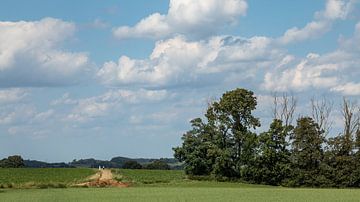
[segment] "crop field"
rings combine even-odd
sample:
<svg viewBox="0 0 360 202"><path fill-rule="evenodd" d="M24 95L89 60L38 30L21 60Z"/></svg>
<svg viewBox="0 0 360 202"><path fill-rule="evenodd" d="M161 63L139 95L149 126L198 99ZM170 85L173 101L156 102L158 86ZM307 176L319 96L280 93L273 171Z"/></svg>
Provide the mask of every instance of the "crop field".
<svg viewBox="0 0 360 202"><path fill-rule="evenodd" d="M291 201L295 202L312 201L328 202L337 201L359 201L360 197L360 190L356 189L297 189L247 184L231 182L201 181L189 180L182 171L135 170L112 169L114 179L130 182L131 186L127 188L59 188L55 189L51 187L46 189L12 189L6 188L0 189L0 201L31 201L35 202L40 201L150 201L221 201L267 201L272 202ZM2 183L7 183L20 184L32 181L39 183L46 183L55 182L68 184L77 181L85 180L87 176L91 175L96 171L89 169L22 169L10 170L4 169L0 171L0 178ZM14 172L18 174L14 176L10 176Z"/></svg>
<svg viewBox="0 0 360 202"><path fill-rule="evenodd" d="M0 170L0 187L5 188L30 188L34 187L36 188L59 187L65 187L72 184L86 180L86 178L94 174L96 172L91 169L85 169L60 168L4 168Z"/></svg>
<svg viewBox="0 0 360 202"><path fill-rule="evenodd" d="M176 183L183 182L186 178L184 171L178 170L143 170L121 169L115 169L111 171L115 174L115 179L125 182L129 182L137 186L155 184L163 184Z"/></svg>

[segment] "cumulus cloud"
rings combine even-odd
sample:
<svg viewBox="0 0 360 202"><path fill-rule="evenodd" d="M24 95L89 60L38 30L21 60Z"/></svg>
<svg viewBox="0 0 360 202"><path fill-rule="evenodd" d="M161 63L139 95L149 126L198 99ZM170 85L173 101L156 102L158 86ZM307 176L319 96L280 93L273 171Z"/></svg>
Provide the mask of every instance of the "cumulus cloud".
<svg viewBox="0 0 360 202"><path fill-rule="evenodd" d="M45 121L51 117L53 114L54 116L54 110L50 109L44 112L38 111L34 106L27 104L17 104L16 106L12 106L1 108L0 113L0 125L22 125L39 123L43 124L43 121Z"/></svg>
<svg viewBox="0 0 360 202"><path fill-rule="evenodd" d="M89 70L89 60L87 54L84 53L64 51L60 44L65 40L70 38L76 30L75 24L52 18L45 18L38 21L28 21L8 22L0 21L0 86L38 86L61 85L67 85L75 83L79 81L79 74L86 74Z"/></svg>
<svg viewBox="0 0 360 202"><path fill-rule="evenodd" d="M268 90L283 91L291 90L302 91L312 88L319 89L325 89L336 92L339 92L345 95L356 95L360 94L358 89L359 85L357 83L360 73L358 69L360 65L360 50L358 46L360 43L360 22L355 27L354 36L348 39L344 39L340 40L339 47L334 51L322 55L311 53L304 59L292 57L293 59L281 66L271 70L266 73L264 79L263 87Z"/></svg>
<svg viewBox="0 0 360 202"><path fill-rule="evenodd" d="M238 17L246 14L247 8L247 4L245 0L209 0L205 1L201 0L170 0L169 9L167 14L154 13L143 19L132 27L126 26L115 28L113 32L114 36L120 39L131 38L162 38L171 36L175 34L180 34L197 37L202 36L208 36L216 32L223 27L237 22Z"/></svg>
<svg viewBox="0 0 360 202"><path fill-rule="evenodd" d="M106 85L116 86L129 85L139 85L145 87L161 87L178 86L204 82L220 82L224 80L222 72L242 72L244 76L249 76L252 70L269 65L268 63L279 58L283 54L281 50L271 48L271 40L265 37L258 37L246 38L227 36L223 36L213 37L207 40L197 41L189 41L184 37L178 36L167 40L157 42L154 49L148 59L140 60L130 58L126 56L121 56L117 62L111 61L105 63L97 73L98 78Z"/></svg>
<svg viewBox="0 0 360 202"><path fill-rule="evenodd" d="M121 89L117 90L110 90L101 95L87 98L77 99L71 99L67 93L61 98L52 102L52 105L74 105L72 111L66 116L65 120L75 121L80 122L84 122L109 115L109 113L113 112L119 109L122 105L127 104L131 104L148 103L161 101L169 96L166 90L146 90L142 89L138 90L124 90Z"/></svg>
<svg viewBox="0 0 360 202"><path fill-rule="evenodd" d="M335 20L343 20L347 18L351 12L357 0L327 0L326 5L324 10L320 11L315 14L315 19L307 24L302 28L294 27L286 31L283 36L277 39L279 43L283 44L287 44L291 43L298 42L319 37L323 35L328 32L331 28Z"/></svg>

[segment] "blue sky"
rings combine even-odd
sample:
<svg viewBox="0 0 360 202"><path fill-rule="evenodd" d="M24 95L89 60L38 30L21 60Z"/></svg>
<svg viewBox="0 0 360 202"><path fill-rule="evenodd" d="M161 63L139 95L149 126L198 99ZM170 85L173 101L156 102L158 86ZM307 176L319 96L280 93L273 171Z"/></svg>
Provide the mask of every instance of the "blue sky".
<svg viewBox="0 0 360 202"><path fill-rule="evenodd" d="M258 97L259 106L255 114L262 119L262 126L259 131L266 129L271 116L272 92L290 92L298 97L297 114L309 115L309 98L324 96L334 101L334 109L331 117L334 123L333 134L341 130L340 100L344 96L354 101L360 99L360 4L358 0L299 0L295 1L281 0L270 1L260 0L178 0L88 1L2 0L0 10L0 157L16 154L29 158L55 162L89 157L108 159L114 156L145 157L172 157L172 147L181 144L181 135L190 128L188 120L203 115L208 100L220 97L223 92L239 87L252 89Z"/></svg>

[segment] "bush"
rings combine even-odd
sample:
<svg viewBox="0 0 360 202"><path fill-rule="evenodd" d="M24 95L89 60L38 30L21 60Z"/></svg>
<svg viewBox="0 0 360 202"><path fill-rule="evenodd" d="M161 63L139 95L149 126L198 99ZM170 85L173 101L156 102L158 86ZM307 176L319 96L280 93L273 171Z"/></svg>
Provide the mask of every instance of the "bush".
<svg viewBox="0 0 360 202"><path fill-rule="evenodd" d="M162 161L158 160L154 161L147 165L146 166L145 168L147 169L154 170L170 170L170 166L166 163Z"/></svg>
<svg viewBox="0 0 360 202"><path fill-rule="evenodd" d="M142 165L140 164L136 161L127 161L123 164L122 168L125 169L142 169Z"/></svg>
<svg viewBox="0 0 360 202"><path fill-rule="evenodd" d="M24 161L21 156L15 155L13 156L9 156L9 157L2 160L0 160L0 167L5 168L20 168L25 166Z"/></svg>

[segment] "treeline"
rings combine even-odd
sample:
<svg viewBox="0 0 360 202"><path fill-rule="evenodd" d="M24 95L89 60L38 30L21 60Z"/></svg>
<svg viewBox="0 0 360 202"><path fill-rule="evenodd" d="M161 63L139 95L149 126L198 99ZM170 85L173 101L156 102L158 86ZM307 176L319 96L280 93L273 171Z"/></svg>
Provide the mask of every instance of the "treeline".
<svg viewBox="0 0 360 202"><path fill-rule="evenodd" d="M108 161L106 160L97 160L92 158L88 159L82 159L78 160L74 159L73 161L69 163L70 166L77 167L81 167L98 168L99 166L103 166L107 168L116 168L139 169L150 169L153 167L151 166L156 167L159 169L182 169L182 164L177 161L176 159L172 158L149 159L143 158L133 158L135 159L124 157L115 157ZM152 168L155 169L157 168Z"/></svg>
<svg viewBox="0 0 360 202"><path fill-rule="evenodd" d="M34 160L24 160L20 155L14 155L4 159L0 160L0 168L19 168L23 167L30 168L98 168L99 166L109 168L114 168L137 169L160 169L164 170L173 169L182 169L183 165L177 160L173 158L148 159L146 158L135 158L135 159L124 157L113 157L110 161L106 160L97 160L92 158L86 159L82 159L76 160L75 158L72 162L66 163L62 162L58 163L50 163Z"/></svg>
<svg viewBox="0 0 360 202"><path fill-rule="evenodd" d="M165 162L160 160L156 160L149 163L143 164L138 163L137 161L131 160L126 162L125 162L122 167L124 169L141 169L158 170L169 170L172 168Z"/></svg>
<svg viewBox="0 0 360 202"><path fill-rule="evenodd" d="M293 125L293 121L296 105L296 99L292 96L285 95L281 97L274 95L273 120L269 127L268 131L258 134L253 131L261 125L259 119L253 116L252 112L256 109L257 100L253 92L243 89L237 89L225 93L218 101L210 103L205 114L205 121L198 117L191 121L192 129L182 136L183 145L174 149L174 156L180 161L185 163L185 172L191 176L210 176L220 180L239 180L259 184L278 185L296 187L360 187L360 127L359 108L349 101L344 99L342 107L344 126L343 132L337 135L330 135L332 103L324 99L320 101L311 100L311 116L300 116Z"/></svg>

